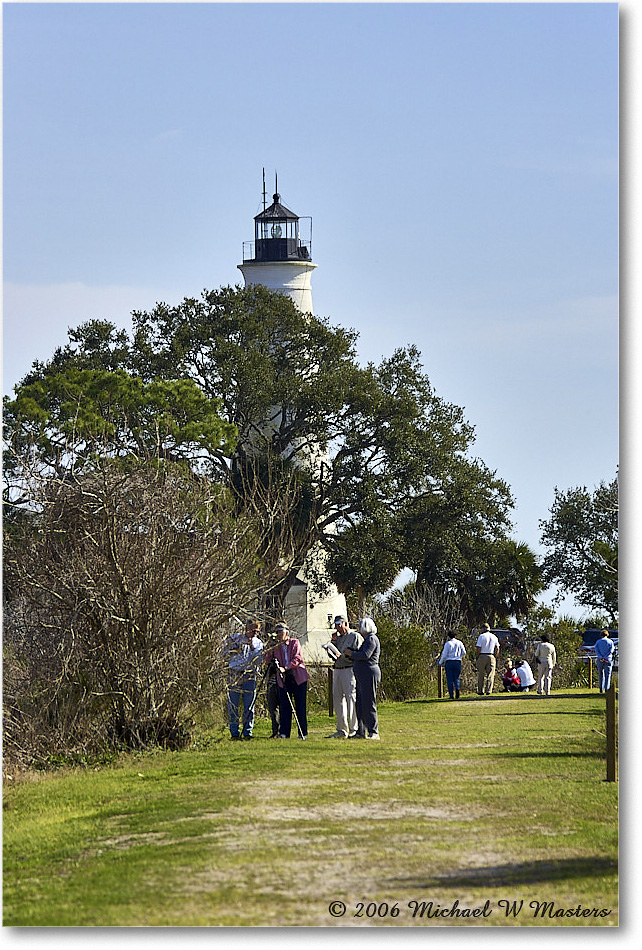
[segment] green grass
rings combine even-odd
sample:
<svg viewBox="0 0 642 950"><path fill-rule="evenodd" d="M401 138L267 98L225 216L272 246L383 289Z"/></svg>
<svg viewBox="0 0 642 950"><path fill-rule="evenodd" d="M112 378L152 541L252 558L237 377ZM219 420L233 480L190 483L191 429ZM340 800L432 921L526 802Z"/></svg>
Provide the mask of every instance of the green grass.
<svg viewBox="0 0 642 950"><path fill-rule="evenodd" d="M617 926L617 785L605 782L604 696L573 690L548 698L524 696L463 697L460 702L430 700L380 705L381 743L328 740L334 726L325 712L310 715L310 740L269 741L266 720L258 722L256 741L234 744L219 729L196 751L127 756L111 766L38 775L5 784L4 833L4 926L467 926ZM551 917L548 913L578 908L611 910L607 917ZM424 901L424 912L453 911L452 917L413 917ZM346 903L346 916L332 917L328 909L333 900ZM511 917L502 901L523 901L521 913ZM530 903L553 902L543 918ZM467 916L486 908L487 917Z"/></svg>

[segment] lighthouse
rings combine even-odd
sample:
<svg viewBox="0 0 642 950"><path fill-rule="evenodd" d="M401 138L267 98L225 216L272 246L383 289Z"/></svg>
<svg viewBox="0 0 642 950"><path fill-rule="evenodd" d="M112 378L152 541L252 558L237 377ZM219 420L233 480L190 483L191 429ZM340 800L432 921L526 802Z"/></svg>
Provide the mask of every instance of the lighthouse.
<svg viewBox="0 0 642 950"><path fill-rule="evenodd" d="M287 294L302 313L312 313L311 275L316 266L311 259L311 218L300 218L281 203L281 196L275 191L272 204L265 208L265 181L263 187L263 211L254 218L254 241L243 243L243 263L238 266L243 274L246 286L260 284L270 289ZM306 232L302 233L302 221L308 221Z"/></svg>
<svg viewBox="0 0 642 950"><path fill-rule="evenodd" d="M246 287L259 284L288 296L302 313L313 315L311 280L312 274L317 265L312 261L312 221L310 217L300 217L282 204L276 179L272 203L267 207L265 191L265 177L263 177L263 210L254 217L254 240L243 244L243 263L238 265L243 275ZM307 581L305 566L299 572L295 583L287 594L284 606L285 617L294 633L299 637L305 659L327 659L320 645L328 641L334 615L347 615L345 598L332 583L325 595L318 595ZM317 571L324 568L325 551L319 544L307 557ZM318 464L320 453L310 449L310 466Z"/></svg>

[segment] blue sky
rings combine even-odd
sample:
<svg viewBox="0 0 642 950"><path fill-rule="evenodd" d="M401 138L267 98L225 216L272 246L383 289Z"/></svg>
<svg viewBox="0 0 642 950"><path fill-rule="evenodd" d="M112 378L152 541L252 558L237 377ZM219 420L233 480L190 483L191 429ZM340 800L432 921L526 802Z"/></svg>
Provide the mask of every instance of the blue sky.
<svg viewBox="0 0 642 950"><path fill-rule="evenodd" d="M538 521L547 516L555 487L594 486L615 476L618 455L618 7L615 3L4 4L4 391L66 339L66 328L99 316L127 326L129 312L242 280L237 266L261 205L261 171L264 166L270 194L276 169L283 203L313 220L314 311L360 332L359 358L378 361L402 344L416 343L437 393L462 407L478 433L474 452L510 483L516 499L516 537L538 547Z"/></svg>

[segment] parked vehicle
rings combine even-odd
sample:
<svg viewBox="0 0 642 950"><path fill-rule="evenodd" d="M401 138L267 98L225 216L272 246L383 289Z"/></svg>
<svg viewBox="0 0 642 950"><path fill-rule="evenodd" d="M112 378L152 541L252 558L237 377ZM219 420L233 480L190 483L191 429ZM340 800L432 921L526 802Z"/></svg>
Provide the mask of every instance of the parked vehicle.
<svg viewBox="0 0 642 950"><path fill-rule="evenodd" d="M595 644L602 634L602 629L590 628L583 632L583 642L580 648L581 655L585 662L589 662L596 659ZM614 659L613 670L618 672L618 644L619 642L618 629L609 629L609 638L613 641L615 649L614 652Z"/></svg>

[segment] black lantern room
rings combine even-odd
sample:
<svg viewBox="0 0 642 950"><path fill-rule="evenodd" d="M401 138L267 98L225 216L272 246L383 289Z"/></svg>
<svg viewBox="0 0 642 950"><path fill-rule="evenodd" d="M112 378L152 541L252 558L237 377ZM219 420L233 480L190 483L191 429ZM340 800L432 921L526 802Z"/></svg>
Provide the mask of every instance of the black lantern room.
<svg viewBox="0 0 642 950"><path fill-rule="evenodd" d="M309 238L303 239L300 232L300 218L281 203L281 196L275 191L272 204L266 208L264 198L264 210L254 218L255 225L254 252L253 256L245 256L253 252L245 242L244 247L243 261L267 262L288 261L311 261L311 218L304 219L309 221Z"/></svg>

